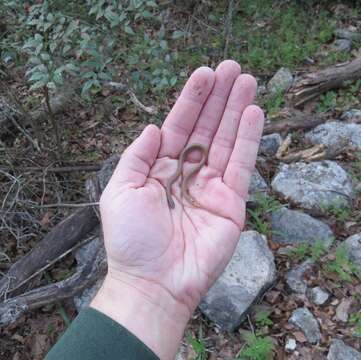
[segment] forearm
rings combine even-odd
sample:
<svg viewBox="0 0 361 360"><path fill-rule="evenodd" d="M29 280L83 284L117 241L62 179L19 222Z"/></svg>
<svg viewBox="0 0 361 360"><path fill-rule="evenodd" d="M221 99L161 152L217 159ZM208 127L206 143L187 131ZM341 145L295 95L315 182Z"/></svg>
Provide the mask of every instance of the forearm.
<svg viewBox="0 0 361 360"><path fill-rule="evenodd" d="M91 307L105 314L126 328L136 336L156 354L163 360L174 359L183 335L185 327L191 315L188 308L174 299L168 292L159 286L142 280L131 278L127 276L121 276L121 279L115 279L108 276L102 286L98 293L91 303Z"/></svg>

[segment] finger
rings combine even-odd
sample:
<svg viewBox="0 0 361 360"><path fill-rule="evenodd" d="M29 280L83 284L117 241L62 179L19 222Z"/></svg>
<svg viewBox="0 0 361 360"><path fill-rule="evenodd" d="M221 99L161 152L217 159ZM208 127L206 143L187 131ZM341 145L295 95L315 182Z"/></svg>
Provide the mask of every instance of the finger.
<svg viewBox="0 0 361 360"><path fill-rule="evenodd" d="M239 75L241 71L240 65L236 62L232 60L227 60L220 63L215 72L215 84L202 110L198 120L188 141L189 145L195 143L204 145L208 149L216 132L223 114L226 103L234 82ZM189 158L192 159L192 153Z"/></svg>
<svg viewBox="0 0 361 360"><path fill-rule="evenodd" d="M263 129L264 121L264 115L262 110L258 106L250 105L244 111L241 120L234 148L224 174L223 182L239 194L244 199L248 198L247 197L250 180L254 170L259 144Z"/></svg>
<svg viewBox="0 0 361 360"><path fill-rule="evenodd" d="M208 159L208 165L212 168L217 170L221 174L223 174L230 158L236 139L241 117L246 107L252 103L256 94L257 83L255 78L248 74L243 74L238 77L233 86L221 121L215 136L214 137L210 149Z"/></svg>
<svg viewBox="0 0 361 360"><path fill-rule="evenodd" d="M144 185L148 176L149 172L157 157L159 152L161 136L160 131L155 125L148 125L141 134L124 152L111 178L110 182L120 184L128 183L135 187L140 187Z"/></svg>
<svg viewBox="0 0 361 360"><path fill-rule="evenodd" d="M202 109L212 89L214 83L215 77L213 70L207 67L201 67L194 71L193 73L182 90L181 94L166 119L161 129L162 139L162 143L159 155L161 157L166 156L177 157L185 145L192 131Z"/></svg>

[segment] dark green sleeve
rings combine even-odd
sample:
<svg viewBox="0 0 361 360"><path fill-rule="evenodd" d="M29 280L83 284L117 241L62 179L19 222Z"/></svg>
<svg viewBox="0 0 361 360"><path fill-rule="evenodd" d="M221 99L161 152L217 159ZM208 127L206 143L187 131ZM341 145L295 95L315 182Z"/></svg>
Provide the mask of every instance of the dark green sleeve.
<svg viewBox="0 0 361 360"><path fill-rule="evenodd" d="M135 336L126 329L112 319L92 308L87 308L82 310L61 338L50 351L44 360L141 360L160 360L157 356L144 344Z"/></svg>

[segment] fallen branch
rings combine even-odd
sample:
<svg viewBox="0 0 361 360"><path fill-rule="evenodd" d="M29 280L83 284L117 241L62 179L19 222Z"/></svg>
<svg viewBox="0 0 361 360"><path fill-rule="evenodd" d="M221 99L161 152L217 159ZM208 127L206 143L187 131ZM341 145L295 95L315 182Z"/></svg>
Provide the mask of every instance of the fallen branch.
<svg viewBox="0 0 361 360"><path fill-rule="evenodd" d="M292 112L287 115L287 118L269 123L265 125L263 133L264 135L274 133L287 132L291 130L306 129L310 129L315 127L320 124L325 122L327 119L322 116L317 116L313 114L305 114L301 112L297 111L296 112Z"/></svg>
<svg viewBox="0 0 361 360"><path fill-rule="evenodd" d="M361 77L361 59L359 58L346 64L341 64L308 74L304 75L296 81L290 91L290 98L295 107L300 107L310 100L332 89L336 89L345 86L350 81L354 81Z"/></svg>
<svg viewBox="0 0 361 360"><path fill-rule="evenodd" d="M0 281L0 297L6 298L9 291L11 291L27 278L39 269L55 259L82 239L99 224L98 218L92 207L86 207L79 210L58 224L45 236L41 242L22 258L12 265L6 275Z"/></svg>
<svg viewBox="0 0 361 360"><path fill-rule="evenodd" d="M14 322L27 311L41 307L41 306L72 297L78 294L86 288L93 285L97 279L106 273L106 265L105 258L100 241L98 241L99 246L91 246L87 252L87 262L80 265L74 275L62 281L35 289L13 298L7 300L0 304L0 325L4 326Z"/></svg>
<svg viewBox="0 0 361 360"><path fill-rule="evenodd" d="M15 168L18 170L22 172L33 171L43 171L47 173L57 173L78 172L92 172L99 171L101 168L101 164L95 164L91 165L76 165L72 166L54 167L45 167L47 168L39 167L23 167Z"/></svg>

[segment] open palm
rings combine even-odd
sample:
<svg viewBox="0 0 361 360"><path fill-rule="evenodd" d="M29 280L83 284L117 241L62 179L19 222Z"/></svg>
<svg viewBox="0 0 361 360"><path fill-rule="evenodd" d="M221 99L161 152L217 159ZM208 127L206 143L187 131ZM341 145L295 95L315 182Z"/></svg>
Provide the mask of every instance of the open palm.
<svg viewBox="0 0 361 360"><path fill-rule="evenodd" d="M246 198L251 175L253 170L263 126L263 113L257 106L251 105L256 91L256 81L252 76L240 73L240 66L232 61L223 61L214 72L204 66L193 73L160 130L150 124L124 153L113 175L102 196L100 204L105 243L108 259L109 275L128 282L140 279L162 288L176 300L185 305L191 312L228 263L236 245L244 223ZM182 197L178 179L172 187L172 195L176 205L174 209L169 208L166 197L165 186L168 178L175 172L180 154L185 146L196 143L204 145L209 151L207 163L189 182L189 192L199 205L195 207ZM199 159L197 152L189 154L183 168L185 175Z"/></svg>

